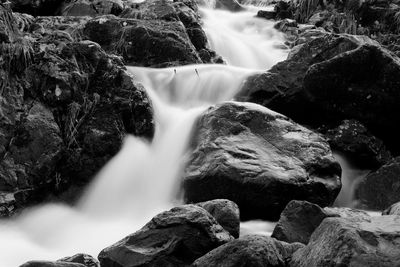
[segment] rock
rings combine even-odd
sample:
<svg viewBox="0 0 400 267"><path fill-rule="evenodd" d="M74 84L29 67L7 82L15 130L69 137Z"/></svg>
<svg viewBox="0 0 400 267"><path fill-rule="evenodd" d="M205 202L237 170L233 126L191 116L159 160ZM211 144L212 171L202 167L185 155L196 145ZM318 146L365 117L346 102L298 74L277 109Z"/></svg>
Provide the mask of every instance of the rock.
<svg viewBox="0 0 400 267"><path fill-rule="evenodd" d="M268 20L273 20L275 19L277 14L276 13L275 11L270 11L260 10L258 11L256 16L262 18L264 18Z"/></svg>
<svg viewBox="0 0 400 267"><path fill-rule="evenodd" d="M261 106L249 103L231 102L226 102L210 108L202 114L195 127L193 140L191 146L194 152L187 165L183 181L184 197L187 202L197 202L220 198L232 200L239 205L242 220L256 218L277 219L288 202L293 199L301 199L316 203L322 206L330 205L334 200L340 189L340 167L333 157L328 144L321 136L293 122L286 117Z"/></svg>
<svg viewBox="0 0 400 267"><path fill-rule="evenodd" d="M71 0L73 1L64 2L61 9L61 16L94 16L105 15L109 14L118 15L122 12L124 8L124 4L122 0Z"/></svg>
<svg viewBox="0 0 400 267"><path fill-rule="evenodd" d="M89 255L85 254L77 254L72 256L63 258L57 261L58 262L68 262L82 264L87 267L100 267L100 264L97 259L96 259Z"/></svg>
<svg viewBox="0 0 400 267"><path fill-rule="evenodd" d="M276 239L290 243L297 242L305 244L309 242L311 236L314 231L321 223L325 218L332 217L336 217L351 218L355 220L366 220L370 217L368 214L362 211L354 210L347 208L329 208L321 209L318 205L305 201L300 201L294 200L289 202L281 214L280 218L272 233L272 237L276 238Z"/></svg>
<svg viewBox="0 0 400 267"><path fill-rule="evenodd" d="M240 11L245 9L239 4L240 3L236 0L216 0L215 3L215 8L224 9L235 12Z"/></svg>
<svg viewBox="0 0 400 267"><path fill-rule="evenodd" d="M209 213L202 208L195 205L184 205L159 214L155 217L139 231L125 238L113 245L101 251L98 258L102 267L121 266L119 267L148 266L187 266L195 260L215 248L233 239L231 235L221 227Z"/></svg>
<svg viewBox="0 0 400 267"><path fill-rule="evenodd" d="M322 131L327 139L333 150L339 151L346 154L350 158L359 166L369 169L375 169L390 161L392 157L390 152L385 147L382 141L374 136L359 122L354 120L344 120L338 127L326 131Z"/></svg>
<svg viewBox="0 0 400 267"><path fill-rule="evenodd" d="M377 210L383 210L394 203L400 201L400 157L397 157L385 165L380 168L376 171L371 173L361 180L355 192L355 198L359 203L359 207L366 209Z"/></svg>
<svg viewBox="0 0 400 267"><path fill-rule="evenodd" d="M52 113L48 109L38 102L34 102L28 112L25 118L21 120L20 125L15 128L13 136L9 142L2 160L0 164L0 191L5 192L18 192L18 196L12 196L13 200L22 198L22 202L29 201L34 201L41 198L41 194L47 189L54 180L54 175L58 162L61 158L61 154L63 146L63 142L60 129L55 120Z"/></svg>
<svg viewBox="0 0 400 267"><path fill-rule="evenodd" d="M85 267L85 265L78 263L60 262L42 261L30 261L20 266L21 267Z"/></svg>
<svg viewBox="0 0 400 267"><path fill-rule="evenodd" d="M330 266L380 266L385 267L400 266L400 216L391 216L372 217L365 221L356 221L345 218L329 218L325 219L312 235L310 241L307 246L296 251L293 255L290 266L303 267L313 266L317 267Z"/></svg>
<svg viewBox="0 0 400 267"><path fill-rule="evenodd" d="M86 23L90 18L33 17L12 13L0 6L0 30L2 58L0 65L0 84L2 92L0 99L0 155L3 159L0 164L0 215L8 217L27 204L31 205L46 198L50 194L60 194L71 186L85 186L105 163L118 152L125 134L129 133L151 139L154 132L153 112L151 103L143 87L135 82L128 73L120 58L106 53L98 44L90 41L79 41L76 33L79 26Z"/></svg>
<svg viewBox="0 0 400 267"><path fill-rule="evenodd" d="M357 120L370 130L372 134L381 139L391 151L400 151L400 143L395 135L394 127L398 118L394 115L399 113L397 102L400 96L397 89L400 83L400 79L397 74L400 70L399 59L368 38L348 35L336 35L328 34L301 46L288 55L288 59L275 65L268 72L250 77L236 98L238 100L259 103L290 117L299 123L317 127L323 124L334 125L345 119L353 119Z"/></svg>
<svg viewBox="0 0 400 267"><path fill-rule="evenodd" d="M390 207L383 211L382 215L400 215L400 202L398 202L394 204L390 206Z"/></svg>
<svg viewBox="0 0 400 267"><path fill-rule="evenodd" d="M11 7L14 12L26 13L37 16L50 16L55 15L58 13L61 6L64 1L65 0L15 0L11 1Z"/></svg>
<svg viewBox="0 0 400 267"><path fill-rule="evenodd" d="M162 67L202 63L202 62L187 34L185 28L181 22L154 20L145 20L110 18L99 17L88 22L84 27L83 34L89 39L101 45L106 51L122 55L127 64L151 67Z"/></svg>
<svg viewBox="0 0 400 267"><path fill-rule="evenodd" d="M238 238L240 233L240 215L239 208L236 203L229 200L223 199L214 199L216 200L205 201L207 202L196 203L196 205L200 206L211 214L222 227L230 233L233 237Z"/></svg>
<svg viewBox="0 0 400 267"><path fill-rule="evenodd" d="M232 241L213 250L195 261L192 265L194 267L206 267L210 266L233 267L243 266L262 267L266 266L275 267L286 267L293 253L304 245L298 243L290 244L278 241L272 238L266 236L248 235Z"/></svg>

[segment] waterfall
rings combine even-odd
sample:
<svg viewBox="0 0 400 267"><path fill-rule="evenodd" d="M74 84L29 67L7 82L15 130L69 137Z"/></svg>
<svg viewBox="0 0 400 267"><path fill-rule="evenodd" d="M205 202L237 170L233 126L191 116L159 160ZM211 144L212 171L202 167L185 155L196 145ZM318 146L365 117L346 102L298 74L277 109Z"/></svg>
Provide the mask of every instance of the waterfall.
<svg viewBox="0 0 400 267"><path fill-rule="evenodd" d="M229 65L197 65L158 69L135 67L128 68L136 80L143 83L152 101L155 113L156 129L154 140L150 143L137 137L127 136L120 152L106 164L89 187L76 207L71 207L61 204L46 204L28 209L15 219L0 221L0 267L13 267L30 260L54 260L77 253L87 253L97 257L99 251L140 228L152 217L159 212L169 208L178 202L178 186L183 160L186 155L191 130L197 116L209 105L232 99L248 75L261 70L266 70L278 61L285 59L287 52L278 47L283 44L283 36L273 28L273 23L266 20L255 18L255 12L248 10L236 13L225 11L202 8L204 25L211 47L226 59Z"/></svg>

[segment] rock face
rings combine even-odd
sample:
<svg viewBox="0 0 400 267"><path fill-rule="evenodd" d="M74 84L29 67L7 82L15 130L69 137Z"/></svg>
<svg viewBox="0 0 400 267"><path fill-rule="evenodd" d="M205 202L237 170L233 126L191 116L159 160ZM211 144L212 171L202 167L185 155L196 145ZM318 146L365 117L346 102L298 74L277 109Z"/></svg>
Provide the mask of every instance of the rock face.
<svg viewBox="0 0 400 267"><path fill-rule="evenodd" d="M293 253L304 245L298 243L290 244L278 241L273 238L264 236L250 235L232 241L213 250L195 261L192 266L197 267L219 266L224 267L238 267L242 266L263 267L267 266L272 267L286 267Z"/></svg>
<svg viewBox="0 0 400 267"><path fill-rule="evenodd" d="M301 123L313 126L338 123L345 119L356 119L368 128L375 135L384 141L386 145L394 151L400 151L400 143L395 133L395 127L399 118L395 115L400 112L397 103L400 99L399 91L400 81L398 74L400 70L400 62L398 58L369 39L355 36L328 34L303 45L290 54L287 60L279 63L266 73L252 77L244 87L241 93L237 96L237 100L256 102L282 113Z"/></svg>
<svg viewBox="0 0 400 267"><path fill-rule="evenodd" d="M196 259L202 256L211 250L233 239L233 237L217 223L213 217L204 209L195 205L185 205L160 214L155 217L147 224L142 229L100 252L99 258L102 267L164 266L188 266Z"/></svg>
<svg viewBox="0 0 400 267"><path fill-rule="evenodd" d="M220 198L230 199L239 205L242 219L257 218L277 219L288 202L293 199L303 199L324 206L331 204L340 190L340 166L333 158L328 144L321 136L293 122L286 117L261 106L249 103L231 102L226 102L208 109L200 118L196 124L192 143L193 153L187 165L183 181L186 202L197 202Z"/></svg>
<svg viewBox="0 0 400 267"><path fill-rule="evenodd" d="M380 217L372 217L367 221L356 221L344 218L328 218L323 221L313 234L309 243L307 246L298 250L293 254L291 266L301 267L312 266L318 267L329 266L378 266L387 267L400 266L400 216L382 216Z"/></svg>
<svg viewBox="0 0 400 267"><path fill-rule="evenodd" d="M280 218L272 234L273 237L279 240L291 243L295 242L299 242L304 244L308 243L312 234L325 218L332 217L336 217L351 218L355 220L367 220L371 217L366 213L362 211L354 210L347 208L327 208L323 209L317 205L306 201L300 201L294 200L289 202L281 214Z"/></svg>
<svg viewBox="0 0 400 267"><path fill-rule="evenodd" d="M236 203L226 199L214 199L216 200L205 201L207 202L196 203L196 205L200 206L211 214L222 227L230 233L233 237L238 238L240 233L240 213L239 208Z"/></svg>
<svg viewBox="0 0 400 267"><path fill-rule="evenodd" d="M361 181L356 189L355 197L359 202L359 206L366 209L379 210L383 210L394 203L400 201L400 157L396 158L380 168L375 172L371 173L361 180Z"/></svg>
<svg viewBox="0 0 400 267"><path fill-rule="evenodd" d="M378 168L392 159L391 154L385 147L382 141L373 136L363 125L356 121L352 120L345 120L337 127L323 132L333 150L336 150L346 154L350 158L359 166L370 169Z"/></svg>
<svg viewBox="0 0 400 267"><path fill-rule="evenodd" d="M28 202L32 204L41 200L51 193L61 192L71 184L85 185L91 178L120 148L124 135L128 133L152 139L154 129L152 105L143 87L135 82L127 72L120 58L106 53L99 45L90 41L80 41L72 37L73 29L82 21L75 18L33 18L29 16L14 14L0 6L1 43L2 59L0 66L0 85L2 92L0 99L0 155L3 159L0 163L0 215L10 215Z"/></svg>
<svg viewBox="0 0 400 267"><path fill-rule="evenodd" d="M398 202L394 204L390 206L390 207L383 211L382 215L400 215L400 202Z"/></svg>

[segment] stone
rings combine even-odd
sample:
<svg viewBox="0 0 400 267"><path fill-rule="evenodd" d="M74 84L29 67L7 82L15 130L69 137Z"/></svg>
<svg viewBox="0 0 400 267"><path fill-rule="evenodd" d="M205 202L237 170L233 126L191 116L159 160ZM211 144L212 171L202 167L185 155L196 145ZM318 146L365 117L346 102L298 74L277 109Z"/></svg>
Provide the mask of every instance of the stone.
<svg viewBox="0 0 400 267"><path fill-rule="evenodd" d="M400 216L392 216L371 217L367 220L363 221L356 221L346 218L329 218L325 219L312 235L310 241L307 246L296 251L293 255L290 266L303 267L313 266L317 267L330 266L378 266L387 267L400 266Z"/></svg>
<svg viewBox="0 0 400 267"><path fill-rule="evenodd" d="M332 204L341 187L340 178L341 168L333 157L328 144L321 136L299 125L282 115L256 104L235 102L226 102L221 104L211 107L201 115L195 126L191 146L193 153L187 164L183 180L184 197L187 202L197 202L220 198L228 199L237 203L240 209L242 220L259 218L268 219L278 219L281 212L289 201L295 199L302 199L324 206Z"/></svg>
<svg viewBox="0 0 400 267"><path fill-rule="evenodd" d="M384 165L376 171L369 174L360 181L355 191L355 199L359 202L358 205L361 208L371 210L384 210L389 206L399 201L400 201L400 157L396 157L395 159Z"/></svg>
<svg viewBox="0 0 400 267"><path fill-rule="evenodd" d="M207 211L200 207L195 205L186 205L171 209L156 216L140 230L109 247L101 251L98 257L102 267L111 267L115 266L122 267L147 266L188 266L195 260L215 248L234 239L231 235L219 225L216 221Z"/></svg>
<svg viewBox="0 0 400 267"><path fill-rule="evenodd" d="M291 256L295 251L304 246L304 245L297 243L290 244L278 241L273 238L265 236L249 235L232 241L213 250L195 261L192 265L194 267L206 267L210 266L233 267L245 266L260 267L268 266L273 267L285 267L290 260Z"/></svg>
<svg viewBox="0 0 400 267"><path fill-rule="evenodd" d="M196 203L196 204L209 212L223 228L229 232L233 237L238 238L240 233L240 213L239 208L236 203L226 199L214 199L216 200L205 201L207 202Z"/></svg>
<svg viewBox="0 0 400 267"><path fill-rule="evenodd" d="M398 202L392 205L388 208L383 211L382 214L383 215L400 215L400 202Z"/></svg>

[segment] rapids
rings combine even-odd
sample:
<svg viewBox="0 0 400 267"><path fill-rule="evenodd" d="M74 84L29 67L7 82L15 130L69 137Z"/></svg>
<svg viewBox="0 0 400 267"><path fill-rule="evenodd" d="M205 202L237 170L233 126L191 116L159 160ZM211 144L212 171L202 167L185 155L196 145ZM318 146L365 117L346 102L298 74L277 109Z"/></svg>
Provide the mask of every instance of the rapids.
<svg viewBox="0 0 400 267"><path fill-rule="evenodd" d="M86 191L77 205L73 207L57 203L41 205L26 210L16 218L0 221L0 267L15 267L29 260L55 260L78 253L87 253L96 257L100 250L114 243L125 236L138 230L157 213L179 203L179 177L182 170L192 126L197 116L209 105L232 99L248 75L269 68L280 60L284 60L288 51L282 49L284 37L274 29L272 22L254 17L257 9L249 7L245 11L236 13L208 8L201 8L205 29L211 48L224 57L228 65L200 65L161 69L129 67L129 70L135 79L143 83L153 103L155 112L156 132L154 139L151 143L133 136L127 136L121 150L100 172ZM243 225L244 232L270 232L272 225L268 223L253 222Z"/></svg>

